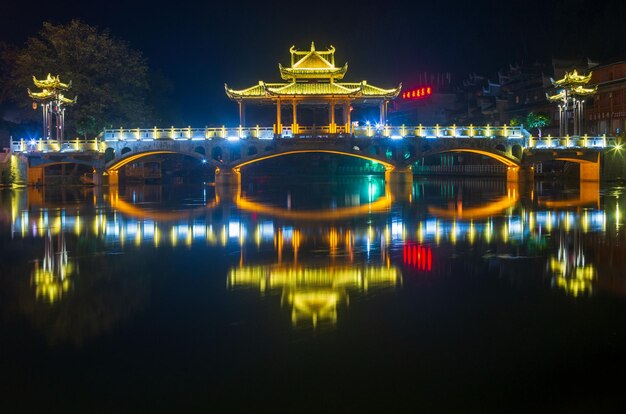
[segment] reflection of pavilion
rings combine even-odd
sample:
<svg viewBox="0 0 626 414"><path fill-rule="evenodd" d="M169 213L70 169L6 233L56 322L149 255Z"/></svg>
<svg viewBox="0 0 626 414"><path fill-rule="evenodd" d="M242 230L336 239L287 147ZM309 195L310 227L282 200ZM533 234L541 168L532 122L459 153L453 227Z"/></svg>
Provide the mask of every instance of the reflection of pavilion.
<svg viewBox="0 0 626 414"><path fill-rule="evenodd" d="M36 260L34 269L31 280L35 287L36 297L51 303L58 301L69 289L71 284L70 279L74 272L74 265L68 258L64 233L60 232L57 236L57 247L58 251L55 251L54 245L54 241L49 230L45 242L45 253L42 261Z"/></svg>
<svg viewBox="0 0 626 414"><path fill-rule="evenodd" d="M569 242L568 238L561 234L557 256L550 258L549 266L552 273L552 281L553 285L564 290L568 295L578 296L582 294L591 294L593 290L593 284L596 279L596 268L591 262L587 262L583 250L583 245L582 240L575 231L573 242Z"/></svg>
<svg viewBox="0 0 626 414"><path fill-rule="evenodd" d="M281 304L287 303L291 308L291 319L294 326L309 322L315 327L320 323L326 323L335 324L337 320L337 307L343 302L349 305L349 290L367 293L369 289L394 289L401 280L401 274L395 267L383 266L349 266L309 267L291 265L247 266L230 269L227 282L230 288L258 288L261 293L281 290Z"/></svg>

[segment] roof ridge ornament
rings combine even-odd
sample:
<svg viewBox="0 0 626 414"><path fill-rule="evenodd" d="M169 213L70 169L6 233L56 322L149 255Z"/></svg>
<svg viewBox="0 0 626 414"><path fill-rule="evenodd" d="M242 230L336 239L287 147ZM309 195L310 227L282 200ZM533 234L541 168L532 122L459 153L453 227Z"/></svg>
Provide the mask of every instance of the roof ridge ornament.
<svg viewBox="0 0 626 414"><path fill-rule="evenodd" d="M312 40L311 45L311 52L314 52L315 50L314 40L313 42Z"/></svg>

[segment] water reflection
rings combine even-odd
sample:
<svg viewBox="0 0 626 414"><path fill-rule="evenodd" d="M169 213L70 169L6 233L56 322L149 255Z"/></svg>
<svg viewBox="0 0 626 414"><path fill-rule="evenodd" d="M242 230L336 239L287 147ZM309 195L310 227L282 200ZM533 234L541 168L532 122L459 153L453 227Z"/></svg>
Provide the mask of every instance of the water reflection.
<svg viewBox="0 0 626 414"><path fill-rule="evenodd" d="M561 231L559 235L559 243L557 254L550 257L549 264L550 271L552 272L552 284L557 287L574 296L592 293L597 271L594 265L587 261L584 253L582 240L578 231L567 234Z"/></svg>
<svg viewBox="0 0 626 414"><path fill-rule="evenodd" d="M45 239L44 256L42 260L35 260L35 268L32 274L32 282L35 287L36 298L52 303L61 299L64 294L68 292L71 286L71 279L75 271L78 275L78 268L68 257L64 232L60 232L56 237L56 245L49 230Z"/></svg>
<svg viewBox="0 0 626 414"><path fill-rule="evenodd" d="M228 287L233 288L249 288L258 289L261 294L280 292L281 296L281 305L290 307L291 323L296 327L310 323L314 328L319 324L335 324L337 320L337 306L342 305L349 306L349 291L355 291L365 295L371 290L380 291L386 289L394 289L401 280L401 275L398 269L392 266L385 266L331 265L323 267L314 267L298 265L293 263L279 265L263 266L248 266L232 268L228 275Z"/></svg>
<svg viewBox="0 0 626 414"><path fill-rule="evenodd" d="M597 185L583 185L572 190L545 183L526 189L500 181L461 181L447 180L417 181L411 188L393 188L372 177L347 183L326 196L324 186L297 186L278 192L271 183L251 185L229 191L210 187L170 189L158 186L83 189L60 195L50 188L0 192L0 225L10 230L12 244L21 239L28 248L28 269L15 270L15 274L30 281L30 295L48 308L27 307L32 314L55 313L55 306L70 306L77 314L64 313L62 317L74 322L78 314L89 314L90 304L99 303L110 312L88 328L92 334L105 331L146 305L152 268L145 258L153 254L158 267L159 253L164 248L203 252L229 252L222 259L230 270L214 277L225 278L235 301L241 288L257 289L262 294L279 294L294 326L334 325L353 296L367 298L372 287L391 296L400 282L422 272L445 272L436 266L454 256L471 252L482 258L495 257L502 276L512 272L511 259L541 261L543 277L555 291L575 297L592 295L599 291L626 293L625 277L615 270L625 256L619 249L624 244L623 207L625 200L619 187L604 196ZM116 308L113 294L126 298L130 305ZM91 272L78 272L78 261L87 262Z"/></svg>

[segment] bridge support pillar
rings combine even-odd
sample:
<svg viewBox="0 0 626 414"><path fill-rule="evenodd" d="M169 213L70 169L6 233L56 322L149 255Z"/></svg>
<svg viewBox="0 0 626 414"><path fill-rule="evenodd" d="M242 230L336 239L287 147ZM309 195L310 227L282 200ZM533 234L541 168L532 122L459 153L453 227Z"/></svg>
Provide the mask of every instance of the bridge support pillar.
<svg viewBox="0 0 626 414"><path fill-rule="evenodd" d="M235 170L229 169L221 169L218 167L215 172L215 182L216 186L239 186L241 182L241 177L240 172Z"/></svg>
<svg viewBox="0 0 626 414"><path fill-rule="evenodd" d="M29 166L27 169L27 185L32 186L41 186L45 185L45 176L44 167L33 167Z"/></svg>
<svg viewBox="0 0 626 414"><path fill-rule="evenodd" d="M119 184L119 171L117 170L110 170L106 172L106 176L108 179L108 185L111 186L118 186Z"/></svg>
<svg viewBox="0 0 626 414"><path fill-rule="evenodd" d="M593 163L583 163L579 164L580 166L580 181L582 182L589 181L593 181L600 182L600 161Z"/></svg>
<svg viewBox="0 0 626 414"><path fill-rule="evenodd" d="M521 182L530 183L534 182L534 167L530 166L512 166L507 168L507 182Z"/></svg>
<svg viewBox="0 0 626 414"><path fill-rule="evenodd" d="M102 186L103 184L104 172L103 170L95 169L94 168L93 175L93 184L96 186Z"/></svg>
<svg viewBox="0 0 626 414"><path fill-rule="evenodd" d="M391 184L400 183L405 183L412 184L413 180L413 175L412 170L410 166L406 167L398 167L391 169L385 171L385 181Z"/></svg>
<svg viewBox="0 0 626 414"><path fill-rule="evenodd" d="M397 167L392 170L387 170L385 173L385 185L395 201L411 201L413 181L413 175L411 167Z"/></svg>

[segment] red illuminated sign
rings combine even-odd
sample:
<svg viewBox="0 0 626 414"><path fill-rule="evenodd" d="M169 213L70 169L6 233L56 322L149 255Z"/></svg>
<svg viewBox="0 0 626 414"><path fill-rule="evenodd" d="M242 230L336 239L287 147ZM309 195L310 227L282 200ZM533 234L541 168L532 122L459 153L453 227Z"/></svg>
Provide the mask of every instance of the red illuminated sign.
<svg viewBox="0 0 626 414"><path fill-rule="evenodd" d="M432 87L430 86L423 86L410 90L406 91L402 93L402 98L405 99L409 100L420 99L430 96L432 93Z"/></svg>
<svg viewBox="0 0 626 414"><path fill-rule="evenodd" d="M432 251L430 247L412 243L408 242L408 243L404 245L403 254L403 262L410 267L417 268L417 270L428 271L432 271Z"/></svg>

